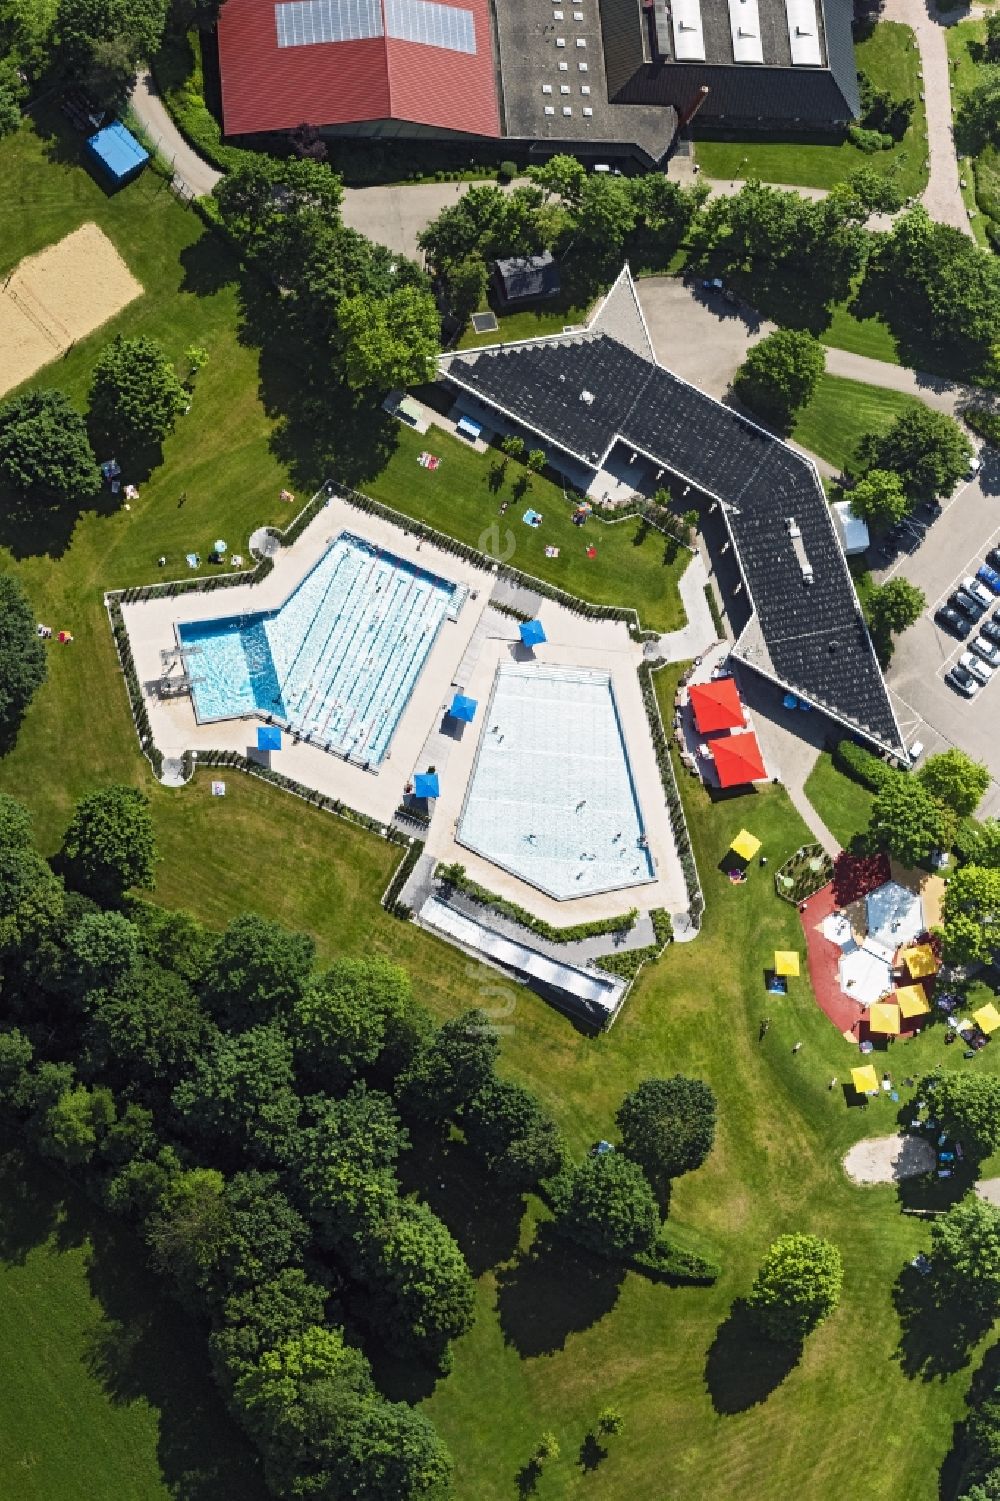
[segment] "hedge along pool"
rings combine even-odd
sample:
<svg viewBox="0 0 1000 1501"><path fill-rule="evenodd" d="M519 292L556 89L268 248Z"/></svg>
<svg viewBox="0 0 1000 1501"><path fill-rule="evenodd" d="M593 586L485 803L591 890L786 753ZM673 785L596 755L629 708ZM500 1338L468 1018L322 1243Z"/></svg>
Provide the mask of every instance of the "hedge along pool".
<svg viewBox="0 0 1000 1501"><path fill-rule="evenodd" d="M256 714L284 725L305 740L371 769L380 765L444 619L456 619L467 594L466 586L449 582L346 532L340 534L277 610L178 624L177 635L192 683L192 698L198 723Z"/></svg>
<svg viewBox="0 0 1000 1501"><path fill-rule="evenodd" d="M456 837L461 844L559 900L599 893L655 880L655 869L647 842L610 675L604 672L533 664L509 665L498 669Z"/></svg>

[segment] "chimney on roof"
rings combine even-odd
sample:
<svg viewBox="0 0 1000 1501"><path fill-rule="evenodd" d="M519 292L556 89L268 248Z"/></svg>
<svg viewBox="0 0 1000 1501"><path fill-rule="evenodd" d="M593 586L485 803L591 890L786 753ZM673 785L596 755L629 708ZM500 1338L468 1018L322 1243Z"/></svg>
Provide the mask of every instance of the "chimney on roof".
<svg viewBox="0 0 1000 1501"><path fill-rule="evenodd" d="M678 129L683 129L691 122L708 97L710 90L707 85L702 85L695 96L680 113L678 123Z"/></svg>

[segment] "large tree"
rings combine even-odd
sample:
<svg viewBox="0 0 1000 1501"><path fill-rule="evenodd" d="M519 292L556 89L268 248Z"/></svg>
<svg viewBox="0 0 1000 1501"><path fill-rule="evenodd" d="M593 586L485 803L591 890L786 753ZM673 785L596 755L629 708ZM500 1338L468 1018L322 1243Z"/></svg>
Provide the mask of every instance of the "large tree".
<svg viewBox="0 0 1000 1501"><path fill-rule="evenodd" d="M858 444L858 457L864 468L895 471L899 475L910 498L931 499L948 495L966 472L972 455L972 446L962 430L953 419L922 404L916 404L900 413L885 432L867 433Z"/></svg>
<svg viewBox="0 0 1000 1501"><path fill-rule="evenodd" d="M63 887L45 860L31 847L6 846L0 849L0 956L22 955L37 948L62 915L64 904Z"/></svg>
<svg viewBox="0 0 1000 1501"><path fill-rule="evenodd" d="M852 512L867 523L892 525L902 520L912 507L900 475L889 469L871 468L861 477L850 491L848 497Z"/></svg>
<svg viewBox="0 0 1000 1501"><path fill-rule="evenodd" d="M47 665L44 644L37 635L35 618L29 601L18 579L12 573L0 572L0 735L10 736L16 729L34 694L45 680Z"/></svg>
<svg viewBox="0 0 1000 1501"><path fill-rule="evenodd" d="M297 1146L296 1130L300 1104L293 1090L292 1046L276 1023L234 1034L218 1033L195 1062L190 1074L173 1089L172 1103L190 1131L208 1150L221 1138L238 1152L242 1147L265 1163L285 1159Z"/></svg>
<svg viewBox="0 0 1000 1501"><path fill-rule="evenodd" d="M913 777L901 774L887 779L875 796L869 824L869 838L877 845L908 866L916 865L928 858L933 851L948 848L955 825L954 817Z"/></svg>
<svg viewBox="0 0 1000 1501"><path fill-rule="evenodd" d="M962 97L955 119L956 134L963 151L978 152L988 143L995 142L1000 136L1000 66L990 66L980 70L974 84Z"/></svg>
<svg viewBox="0 0 1000 1501"><path fill-rule="evenodd" d="M409 1138L389 1097L357 1081L342 1099L315 1097L309 1101L313 1119L299 1132L296 1183L302 1201L326 1243L340 1248L369 1225L373 1216L393 1204L397 1193L394 1170L399 1154L408 1148Z"/></svg>
<svg viewBox="0 0 1000 1501"><path fill-rule="evenodd" d="M381 298L363 293L340 302L337 316L347 384L353 389L382 394L392 388L423 384L430 379L440 347L440 319L431 292L406 285Z"/></svg>
<svg viewBox="0 0 1000 1501"><path fill-rule="evenodd" d="M334 227L338 222L343 193L341 179L325 164L290 157L280 158L254 153L243 153L238 163L225 173L213 190L223 224L240 242L246 252L266 251L289 219L316 218Z"/></svg>
<svg viewBox="0 0 1000 1501"><path fill-rule="evenodd" d="M128 337L117 335L102 351L94 367L90 396L92 415L97 425L110 439L124 442L159 443L172 430L178 413L185 407L188 397L169 358L157 341L148 336Z"/></svg>
<svg viewBox="0 0 1000 1501"><path fill-rule="evenodd" d="M100 475L88 437L85 421L65 395L56 389L27 392L0 404L0 481L29 497L53 501L81 502L92 498L100 489Z"/></svg>
<svg viewBox="0 0 1000 1501"><path fill-rule="evenodd" d="M87 1070L94 1077L110 1076L118 1089L166 1090L197 1063L212 1036L212 1028L192 990L179 975L145 959L130 962L128 950L104 939L98 947L89 931L85 968L101 983L86 996L87 1019L82 1037ZM79 946L79 927L74 932L74 943Z"/></svg>
<svg viewBox="0 0 1000 1501"><path fill-rule="evenodd" d="M944 952L948 962L958 964L989 961L1000 944L1000 869L985 869L972 865L965 865L951 875L946 886L944 908Z"/></svg>
<svg viewBox="0 0 1000 1501"><path fill-rule="evenodd" d="M929 1075L920 1082L919 1093L926 1101L933 1117L941 1122L942 1129L951 1137L962 1141L964 1151L973 1157L987 1157L1000 1148L1000 1077L991 1074L946 1072Z"/></svg>
<svg viewBox="0 0 1000 1501"><path fill-rule="evenodd" d="M446 1021L421 1049L410 1068L400 1081L400 1100L403 1108L425 1119L442 1121L457 1113L491 1078L499 1047L496 1030L482 1010L470 1010Z"/></svg>
<svg viewBox="0 0 1000 1501"><path fill-rule="evenodd" d="M458 1245L443 1222L423 1203L397 1199L390 1212L381 1214L357 1238L359 1263L372 1295L374 1313L384 1336L397 1348L418 1350L428 1360L440 1362L445 1356L449 1342L464 1333L472 1323L475 1292L470 1273Z"/></svg>
<svg viewBox="0 0 1000 1501"><path fill-rule="evenodd" d="M825 354L822 345L811 333L779 327L751 348L733 380L733 388L737 396L755 412L783 427L788 425L795 412L809 401L814 393L825 368Z"/></svg>
<svg viewBox="0 0 1000 1501"><path fill-rule="evenodd" d="M196 1290L216 1272L222 1257L229 1226L223 1174L213 1168L193 1167L174 1175L164 1189L146 1225L146 1237L155 1267L172 1277L186 1300L193 1298Z"/></svg>
<svg viewBox="0 0 1000 1501"><path fill-rule="evenodd" d="M844 1279L840 1251L829 1241L814 1235L795 1233L780 1236L768 1249L747 1300L747 1304L760 1328L771 1339L784 1343L798 1343L836 1308Z"/></svg>
<svg viewBox="0 0 1000 1501"><path fill-rule="evenodd" d="M234 917L214 945L201 977L199 990L207 1007L225 1029L239 1030L280 1017L286 1017L301 998L308 981L315 950L314 940L307 934L287 929L277 922L250 912Z"/></svg>
<svg viewBox="0 0 1000 1501"><path fill-rule="evenodd" d="M298 1337L310 1326L322 1324L328 1290L310 1279L299 1265L282 1269L271 1280L255 1282L226 1297L222 1307L219 1325L210 1337L210 1348L217 1373L228 1389L257 1362L264 1352L286 1340Z"/></svg>
<svg viewBox="0 0 1000 1501"><path fill-rule="evenodd" d="M906 629L918 620L926 607L926 597L922 590L899 575L882 584L876 585L869 591L867 603L872 633L876 640L883 642Z"/></svg>
<svg viewBox="0 0 1000 1501"><path fill-rule="evenodd" d="M113 990L132 981L139 963L139 935L133 924L121 913L114 911L94 911L85 913L70 931L66 944L72 977L82 993L97 990Z"/></svg>
<svg viewBox="0 0 1000 1501"><path fill-rule="evenodd" d="M942 1297L968 1310L973 1309L990 1318L1000 1312L1000 1208L979 1198L975 1193L971 1192L931 1223L931 1259L934 1290Z"/></svg>
<svg viewBox="0 0 1000 1501"><path fill-rule="evenodd" d="M985 764L975 761L956 747L929 757L916 775L929 793L960 817L972 814L987 791L990 781L989 770Z"/></svg>
<svg viewBox="0 0 1000 1501"><path fill-rule="evenodd" d="M142 792L126 786L115 784L81 797L63 840L62 854L71 885L106 903L118 903L128 890L135 887L150 889L154 884L157 853L149 800Z"/></svg>
<svg viewBox="0 0 1000 1501"><path fill-rule="evenodd" d="M619 1152L588 1155L584 1162L558 1180L554 1194L557 1232L607 1257L626 1256L649 1250L659 1230L660 1218L652 1190L642 1169Z"/></svg>
<svg viewBox="0 0 1000 1501"><path fill-rule="evenodd" d="M139 60L153 56L160 46L167 15L167 0L58 0L56 27L60 53L69 71L84 82L102 105L113 106L125 98Z"/></svg>
<svg viewBox="0 0 1000 1501"><path fill-rule="evenodd" d="M409 977L401 967L378 955L337 960L307 986L294 1004L291 1031L299 1062L309 1077L326 1088L347 1082L361 1072L374 1066L388 1050L394 1064L414 1046L415 1011Z"/></svg>
<svg viewBox="0 0 1000 1501"><path fill-rule="evenodd" d="M717 1108L714 1093L703 1080L676 1075L665 1079L651 1078L642 1082L623 1099L616 1116L626 1154L641 1166L654 1184L661 1184L700 1166L711 1151L714 1140Z"/></svg>
<svg viewBox="0 0 1000 1501"><path fill-rule="evenodd" d="M566 1149L560 1131L531 1092L514 1082L492 1077L470 1101L463 1112L462 1123L467 1142L498 1180L517 1189L529 1189L557 1172L564 1162Z"/></svg>
<svg viewBox="0 0 1000 1501"><path fill-rule="evenodd" d="M31 813L23 804L8 794L0 792L0 849L29 848L33 846L33 834Z"/></svg>

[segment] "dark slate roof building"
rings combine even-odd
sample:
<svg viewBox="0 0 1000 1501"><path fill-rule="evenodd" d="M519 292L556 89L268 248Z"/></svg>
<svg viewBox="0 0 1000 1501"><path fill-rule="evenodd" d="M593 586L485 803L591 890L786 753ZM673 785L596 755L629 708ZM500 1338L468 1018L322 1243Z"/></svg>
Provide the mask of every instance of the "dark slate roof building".
<svg viewBox="0 0 1000 1501"><path fill-rule="evenodd" d="M440 375L474 407L490 409L543 440L555 465L594 481L609 465L613 451L646 457L651 476L665 471L697 491L721 511L739 567L740 586L753 609L732 650L736 659L820 709L848 730L894 755L904 753L903 741L817 471L811 460L745 417L684 382L657 363L627 266L585 331L442 356Z"/></svg>
<svg viewBox="0 0 1000 1501"><path fill-rule="evenodd" d="M507 304L543 299L558 295L560 288L559 267L551 253L547 251L539 254L497 260L494 265L494 283L500 300Z"/></svg>

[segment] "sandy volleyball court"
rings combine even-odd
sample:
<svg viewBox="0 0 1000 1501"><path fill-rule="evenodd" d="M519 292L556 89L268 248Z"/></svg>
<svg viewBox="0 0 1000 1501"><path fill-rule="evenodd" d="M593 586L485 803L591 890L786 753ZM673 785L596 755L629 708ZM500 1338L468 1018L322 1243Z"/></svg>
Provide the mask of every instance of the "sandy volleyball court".
<svg viewBox="0 0 1000 1501"><path fill-rule="evenodd" d="M110 240L95 224L87 223L47 249L21 261L0 288L0 395L12 389L116 314L121 309L144 292Z"/></svg>
<svg viewBox="0 0 1000 1501"><path fill-rule="evenodd" d="M844 1167L849 1179L858 1184L892 1183L933 1171L937 1160L933 1146L925 1138L899 1133L886 1137L865 1139L855 1144L844 1157Z"/></svg>

